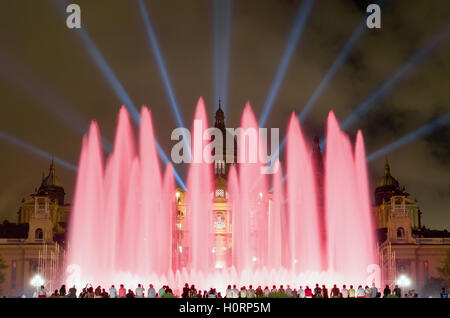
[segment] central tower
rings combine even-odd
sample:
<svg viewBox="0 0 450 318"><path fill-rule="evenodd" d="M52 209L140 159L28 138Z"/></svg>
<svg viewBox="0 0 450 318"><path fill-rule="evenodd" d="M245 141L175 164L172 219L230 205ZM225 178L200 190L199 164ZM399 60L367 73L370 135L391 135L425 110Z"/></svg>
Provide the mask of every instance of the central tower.
<svg viewBox="0 0 450 318"><path fill-rule="evenodd" d="M214 179L215 187L213 197L213 229L214 243L213 252L215 268L225 268L231 264L232 231L231 227L232 223L228 192L227 191L227 178L230 166L235 160L235 149L228 149L227 144L227 132L225 122L225 115L221 107L221 101L219 100L218 109L215 114L215 120L214 127L218 129L222 132L223 140L222 152L214 162Z"/></svg>

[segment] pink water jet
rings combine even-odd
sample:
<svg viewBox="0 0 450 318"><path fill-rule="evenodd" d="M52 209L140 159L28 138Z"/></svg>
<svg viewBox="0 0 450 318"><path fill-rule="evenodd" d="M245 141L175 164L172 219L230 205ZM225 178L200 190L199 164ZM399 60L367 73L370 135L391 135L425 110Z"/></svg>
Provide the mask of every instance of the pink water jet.
<svg viewBox="0 0 450 318"><path fill-rule="evenodd" d="M311 271L317 270L322 268L322 257L325 251L322 250L320 242L320 234L318 214L316 194L316 184L311 161L310 152L305 143L304 138L297 117L293 113L288 127L287 140L287 169L288 225L290 252L290 263L293 269L298 272Z"/></svg>
<svg viewBox="0 0 450 318"><path fill-rule="evenodd" d="M272 197L268 204L270 204L268 222L268 257L267 268L276 270L282 268L283 260L283 245L286 240L287 235L283 231L283 222L285 211L285 198L284 187L282 179L282 169L281 166L273 176L273 186Z"/></svg>
<svg viewBox="0 0 450 318"><path fill-rule="evenodd" d="M325 164L326 217L327 223L328 258L330 270L340 273L345 277L351 278L353 282L365 282L367 275L367 267L375 261L374 231L370 221L371 214L369 201L364 149L362 143L362 134L358 133L356 152L354 156L349 138L341 131L333 112L328 115L327 146Z"/></svg>
<svg viewBox="0 0 450 318"><path fill-rule="evenodd" d="M202 289L213 287L223 288L229 284L247 285L300 284L365 284L367 266L375 262L375 248L374 227L372 220L362 133L358 131L354 150L347 135L342 132L333 112L329 115L327 125L327 140L324 171L313 162L310 149L296 116L292 115L288 125L286 162L287 182L283 183L281 167L273 176L260 173L264 163L259 160L267 146L259 134L257 122L250 104L246 105L241 118L240 128L256 133L238 141L238 162L230 166L227 178L227 202L231 222L232 238L230 262L223 268L218 268L214 257L215 231L213 223L215 184L212 164L197 159L204 156L203 150L209 141L204 132L209 128L204 102L200 98L194 115L191 144L194 162L189 164L186 198L186 211L183 236L187 246L181 251L188 255L186 264L182 267L174 260L179 248L175 235L178 231L176 222L177 212L173 165L168 164L163 175L157 154L151 113L146 107L142 107L137 149L128 113L123 106L119 113L114 148L104 165L97 122L92 123L88 134L83 139L73 207L70 221L67 264L75 264L80 271L70 274L70 282L82 287L87 283L104 285L125 283L131 285L152 283L157 286L167 283L176 289L189 282ZM319 186L318 174L325 177L324 189ZM257 161L252 161L250 157L256 154ZM273 190L269 192L269 182Z"/></svg>
<svg viewBox="0 0 450 318"><path fill-rule="evenodd" d="M194 117L194 124L192 130L192 146L193 160L190 166L188 176L188 183L187 202L188 206L187 217L187 223L188 235L190 238L190 265L192 270L206 273L210 267L212 260L212 244L211 240L212 226L212 206L213 180L212 165L203 160L203 150L208 143L208 139L203 138L205 132L209 127L204 103L202 98L199 99Z"/></svg>
<svg viewBox="0 0 450 318"><path fill-rule="evenodd" d="M236 253L233 265L238 271L250 270L267 266L268 242L268 199L267 201L268 189L266 175L261 174L261 168L265 165L259 161L259 155L263 150L264 145L259 135L257 122L253 112L249 103L246 104L242 115L240 127L245 131L251 132L250 134L244 137L238 144L237 160L239 164L238 185L239 190L229 188L228 191L232 193L239 193L238 201L236 205L236 209L233 214L233 254Z"/></svg>

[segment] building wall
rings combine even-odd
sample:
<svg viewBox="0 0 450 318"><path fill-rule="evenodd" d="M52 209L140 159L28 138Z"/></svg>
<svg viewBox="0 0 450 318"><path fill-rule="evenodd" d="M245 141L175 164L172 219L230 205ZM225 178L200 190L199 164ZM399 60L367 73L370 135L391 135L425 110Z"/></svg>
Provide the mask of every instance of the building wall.
<svg viewBox="0 0 450 318"><path fill-rule="evenodd" d="M385 201L380 205L374 207L374 212L376 215L377 224L377 228L386 228L392 212L392 206L390 201ZM412 200L406 199L405 207L411 221L411 226L414 230L419 228L419 206L417 202Z"/></svg>
<svg viewBox="0 0 450 318"><path fill-rule="evenodd" d="M396 280L403 274L411 280L411 287L407 289L421 290L430 278L436 278L440 277L438 270L438 267L442 266L442 262L446 255L446 250L450 248L450 239L449 242L445 244L432 244L428 245L422 244L391 244L392 249L395 253L393 273L388 274L386 270L386 264L384 264L384 278L385 284L393 285L396 284ZM387 259L387 245L385 244L382 248L382 252Z"/></svg>
<svg viewBox="0 0 450 318"><path fill-rule="evenodd" d="M387 236L386 241L381 244L379 252L383 284L395 285L398 278L402 275L408 277L411 281L411 286L407 289L414 289L419 292L424 286L429 278L439 278L438 267L442 266L442 262L446 255L446 250L450 248L450 238L415 238L412 231L413 225L411 218L411 209L408 210L408 206L411 207L411 201L407 199L404 195L392 196L389 206L385 203L381 207L390 213L386 224L387 230Z"/></svg>
<svg viewBox="0 0 450 318"><path fill-rule="evenodd" d="M25 293L29 298L36 289L30 283L34 275L38 273L39 267L40 253L41 255L41 263L49 264L45 273L41 272L47 277L50 277L50 272L51 254L56 255L60 255L60 252L55 244L47 245L47 257L43 257L44 248L43 244L25 244L24 240L12 239L0 239L0 254L8 268L4 271L5 275L5 280L0 288L2 291L2 296L20 296ZM48 281L46 286L49 292L50 284L53 282ZM54 283L56 287L58 284Z"/></svg>
<svg viewBox="0 0 450 318"><path fill-rule="evenodd" d="M210 261L215 262L215 266L224 267L231 265L232 231L232 223L230 207L225 198L214 198L212 213L211 217L213 225L210 232L213 237L211 238L213 252L215 260ZM176 268L181 268L187 265L189 261L190 253L189 247L190 243L190 236L188 220L189 207L186 203L185 192L177 188L177 213L176 217L173 252L173 266Z"/></svg>
<svg viewBox="0 0 450 318"><path fill-rule="evenodd" d="M54 234L60 234L64 232L64 228L59 224L68 222L70 207L69 205L60 205L55 201L52 202L50 202L49 207L50 220L52 221ZM35 202L34 198L31 198L21 203L20 208L18 214L18 223L29 223L30 219L33 214L35 210Z"/></svg>

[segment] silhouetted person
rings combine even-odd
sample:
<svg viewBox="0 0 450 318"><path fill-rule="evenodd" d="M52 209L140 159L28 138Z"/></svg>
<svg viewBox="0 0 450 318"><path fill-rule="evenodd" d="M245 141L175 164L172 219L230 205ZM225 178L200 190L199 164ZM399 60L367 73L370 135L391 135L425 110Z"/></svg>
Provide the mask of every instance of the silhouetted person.
<svg viewBox="0 0 450 318"><path fill-rule="evenodd" d="M111 285L111 288L109 290L109 297L112 298L117 298L117 292L116 287L113 286L115 285Z"/></svg>
<svg viewBox="0 0 450 318"><path fill-rule="evenodd" d="M138 287L136 289L136 297L139 298L143 298L144 296L144 289L141 284L138 284Z"/></svg>
<svg viewBox="0 0 450 318"><path fill-rule="evenodd" d="M247 291L247 298L254 298L255 296L255 292L252 287L252 285L249 285L249 289Z"/></svg>
<svg viewBox="0 0 450 318"><path fill-rule="evenodd" d="M162 286L159 290L158 292L159 298L163 298L165 293L166 287L167 286Z"/></svg>
<svg viewBox="0 0 450 318"><path fill-rule="evenodd" d="M45 298L47 297L45 289L46 288L42 285L40 288L38 296L40 298Z"/></svg>
<svg viewBox="0 0 450 318"><path fill-rule="evenodd" d="M188 298L189 292L189 287L188 283L186 283L183 289L182 296L181 294L182 298Z"/></svg>
<svg viewBox="0 0 450 318"><path fill-rule="evenodd" d="M339 287L338 289L336 284L334 284L332 289L331 292L331 297L334 298L339 298L340 294Z"/></svg>
<svg viewBox="0 0 450 318"><path fill-rule="evenodd" d="M353 287L353 285L350 285L349 294L349 298L355 298L355 295L356 293Z"/></svg>
<svg viewBox="0 0 450 318"><path fill-rule="evenodd" d="M119 298L125 298L126 296L126 289L125 289L123 284L121 284L119 290Z"/></svg>
<svg viewBox="0 0 450 318"><path fill-rule="evenodd" d="M375 283L372 283L371 292L371 298L376 298L377 294L378 294L378 290L376 286L375 287Z"/></svg>
<svg viewBox="0 0 450 318"><path fill-rule="evenodd" d="M66 295L66 286L64 285L62 285L59 291L59 295L62 297L65 297Z"/></svg>
<svg viewBox="0 0 450 318"><path fill-rule="evenodd" d="M189 290L189 298L196 298L197 293L194 283Z"/></svg>
<svg viewBox="0 0 450 318"><path fill-rule="evenodd" d="M225 297L228 298L233 298L233 292L231 286L232 285L228 285L226 291Z"/></svg>
<svg viewBox="0 0 450 318"><path fill-rule="evenodd" d="M316 287L314 289L314 298L322 298L322 290L319 286L319 284L316 284Z"/></svg>
<svg viewBox="0 0 450 318"><path fill-rule="evenodd" d="M98 286L97 287L95 290L95 294L94 298L101 298L101 291L102 293L101 288L102 287Z"/></svg>
<svg viewBox="0 0 450 318"><path fill-rule="evenodd" d="M304 298L306 297L304 289L302 287L301 285L298 291L298 298Z"/></svg>
<svg viewBox="0 0 450 318"><path fill-rule="evenodd" d="M391 294L391 288L390 290L389 285L386 285L386 286L383 291L383 297L385 298Z"/></svg>
<svg viewBox="0 0 450 318"><path fill-rule="evenodd" d="M135 298L135 296L132 290L130 289L128 289L128 293L126 294L126 298Z"/></svg>
<svg viewBox="0 0 450 318"><path fill-rule="evenodd" d="M74 298L78 297L76 295L77 290L75 286L74 286L70 288L69 291L68 297L70 298Z"/></svg>
<svg viewBox="0 0 450 318"><path fill-rule="evenodd" d="M349 296L349 291L346 287L346 285L343 285L342 289L341 290L341 297L344 298L348 298Z"/></svg>
<svg viewBox="0 0 450 318"><path fill-rule="evenodd" d="M110 288L110 298L117 298L117 293L116 289L114 285L113 284Z"/></svg>
<svg viewBox="0 0 450 318"><path fill-rule="evenodd" d="M149 286L147 296L149 298L155 298L156 296L156 292L152 284L149 284Z"/></svg>
<svg viewBox="0 0 450 318"><path fill-rule="evenodd" d="M395 295L399 298L401 298L401 289L397 286L399 285L395 285L395 287L393 291Z"/></svg>
<svg viewBox="0 0 450 318"><path fill-rule="evenodd" d="M325 285L322 285L322 297L325 298L329 298L328 294L328 290Z"/></svg>
<svg viewBox="0 0 450 318"><path fill-rule="evenodd" d="M361 286L363 285L359 285L358 287L357 294L357 298L365 298L365 289Z"/></svg>
<svg viewBox="0 0 450 318"><path fill-rule="evenodd" d="M308 298L312 298L312 290L308 287L310 286L306 286L305 291L305 297Z"/></svg>
<svg viewBox="0 0 450 318"><path fill-rule="evenodd" d="M383 297L385 298L392 293L391 292L391 291L388 285L387 284L383 292Z"/></svg>

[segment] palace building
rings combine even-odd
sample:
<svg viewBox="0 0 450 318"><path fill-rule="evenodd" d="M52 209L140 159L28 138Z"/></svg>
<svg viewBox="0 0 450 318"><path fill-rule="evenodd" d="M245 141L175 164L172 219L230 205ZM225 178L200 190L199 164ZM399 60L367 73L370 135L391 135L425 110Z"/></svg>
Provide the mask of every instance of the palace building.
<svg viewBox="0 0 450 318"><path fill-rule="evenodd" d="M376 224L379 229L386 229L392 212L391 198L394 196L400 196L405 198L405 209L411 221L411 228L414 230L421 228L421 212L417 200L409 198L410 194L406 192L405 188L399 186L399 182L390 174L390 166L386 159L384 170L384 175L379 180L374 194L375 202Z"/></svg>
<svg viewBox="0 0 450 318"><path fill-rule="evenodd" d="M33 277L37 275L44 278L47 289L59 286L59 275L63 260L64 251L63 246L70 206L64 202L65 191L56 174L54 162L52 161L48 175L43 177L40 187L27 199L23 199L18 212L18 224L4 222L0 227L0 255L8 267L5 272L5 280L0 289L3 295L18 296L25 294L30 297L35 289L30 283Z"/></svg>
<svg viewBox="0 0 450 318"><path fill-rule="evenodd" d="M214 127L222 130L223 142L223 158L215 161L213 170L215 183L215 188L213 194L212 228L211 232L212 240L212 249L213 259L210 260L216 268L225 268L231 266L232 260L232 220L233 216L227 190L227 182L229 170L232 164L228 162L237 162L237 142L234 136L234 149L227 149L228 145L226 140L232 136L227 133L224 113L219 102L219 107L215 114L215 118ZM177 209L175 233L176 233L173 243L173 264L175 268L181 268L189 263L189 250L190 234L186 224L186 216L189 211L186 201L186 192L182 189L177 187L176 191ZM319 140L316 136L313 141L312 154L314 167L316 172L317 186L323 193L324 180L323 167L323 159ZM324 209L323 196L319 196L319 218L322 230L325 226ZM269 208L272 198L272 193L264 194L260 193ZM322 243L325 244L325 230L321 232ZM286 217L282 219L286 222Z"/></svg>
<svg viewBox="0 0 450 318"><path fill-rule="evenodd" d="M48 175L43 174L41 184L39 188L34 190L36 191L27 199L23 199L18 212L18 223L20 224L29 223L31 217L35 211L35 198L40 197L47 198L50 219L52 223L52 231L53 235L60 235L65 233L69 213L70 209L70 205L65 203L65 191L63 186L56 174L55 163L52 161L50 166Z"/></svg>
<svg viewBox="0 0 450 318"><path fill-rule="evenodd" d="M386 159L384 174L380 179L375 190L375 201L374 212L379 235L378 259L381 270L381 281L391 285L397 284L399 279L406 279L410 286L404 286L404 288L420 291L430 279L439 277L438 267L442 267L442 262L446 256L446 251L450 249L450 237L446 231L429 231L421 225L421 213L418 202L409 198L409 193L406 192L404 187L400 187L399 183L391 174L389 164Z"/></svg>
<svg viewBox="0 0 450 318"><path fill-rule="evenodd" d="M223 160L216 160L214 164L214 170L215 188L214 192L212 217L213 227L212 231L213 241L212 251L215 256L215 268L223 268L229 266L231 262L232 234L232 218L231 209L228 203L227 182L226 182L230 166L230 160L226 159L231 151L227 151L225 117L219 100L219 107L215 114L215 128L222 130L223 142ZM182 267L188 263L189 259L189 232L186 230L185 217L188 212L186 204L186 194L181 188L177 188L176 192L177 208L175 238L173 241L173 265L178 268ZM234 155L233 162L236 162L236 141L234 144Z"/></svg>
<svg viewBox="0 0 450 318"><path fill-rule="evenodd" d="M45 278L47 289L55 288L60 284L59 279L64 260L65 235L70 212L70 204L65 202L65 190L56 173L53 160L47 175L43 175L40 186L27 199L23 199L18 210L18 223L14 224L6 221L0 225L0 255L8 267L5 271L5 280L0 288L4 295L20 296L24 293L31 294L34 288L30 283L31 279L37 275ZM378 236L378 262L380 266L381 281L385 284L394 285L400 277L408 277L411 283L410 287L419 291L431 278L440 277L437 269L441 264L450 246L450 239L448 232L432 233L422 226L420 206L391 174L390 166L386 159L383 176L379 179L374 194L373 214ZM231 165L230 161L236 162L236 140L233 152L227 150L225 117L219 101L219 107L215 114L215 127L222 131L224 138L223 160L217 160L213 167L215 186L213 196L212 225L211 230L213 263L216 268L225 268L231 265L232 255L232 216L227 189L227 177ZM187 214L189 210L186 201L186 193L178 187L175 192L177 209L173 219L174 237L172 241L172 267L181 268L189 263L189 250L190 234L186 227ZM318 138L313 140L312 153L319 195L319 220L322 229L326 228L323 190L324 186L323 160ZM326 230L321 233L322 243L326 245ZM263 196L270 206L271 192ZM233 160L226 160L230 153L235 154Z"/></svg>

